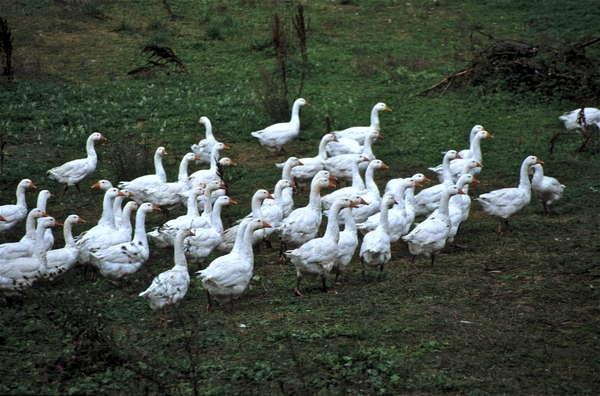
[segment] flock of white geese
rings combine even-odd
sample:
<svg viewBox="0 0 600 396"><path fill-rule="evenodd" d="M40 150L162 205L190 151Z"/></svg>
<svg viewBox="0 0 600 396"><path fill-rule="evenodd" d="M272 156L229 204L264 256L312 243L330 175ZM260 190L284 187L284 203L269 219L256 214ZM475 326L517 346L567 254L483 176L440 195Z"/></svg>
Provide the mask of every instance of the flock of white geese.
<svg viewBox="0 0 600 396"><path fill-rule="evenodd" d="M27 210L26 191L37 188L30 179L21 180L16 189L17 203L0 206L0 233L25 220L26 232L20 242L0 244L0 289L9 300L22 293L39 278L55 279L77 265L88 266L119 286L145 263L150 255L149 238L157 247L174 247L174 268L156 276L149 288L139 295L148 299L152 310L163 310L162 322L166 324L166 308L179 302L186 294L190 281L188 262L202 264L213 252L220 255L196 274L207 292L209 310L213 308L213 301L232 304L248 286L253 274L255 246L277 234L281 242L280 259L292 262L298 272L294 293L301 297L300 284L303 279L321 278L323 292L329 291L325 279L334 272L336 284L340 274L345 273L357 249L363 272L369 269L383 271L391 258L391 245L402 239L413 255L411 264L414 268L417 256L433 259L449 243L453 243L461 223L467 220L471 203L468 188L482 169L481 141L492 137L481 125L471 129L469 148L461 151L450 150L445 153L441 164L428 169L437 174L440 182L415 194L415 188L430 180L422 173L387 181L383 195L374 180L375 172L388 166L373 154L373 147L380 135L379 113L391 110L382 102L372 108L370 125L337 131L322 137L316 156L308 158L290 157L278 166L283 174L271 192L261 188L254 193L251 204L252 211L231 228L225 230L221 219L222 207L237 203L224 194L223 167L237 164L219 154L230 147L215 138L209 118L201 117L199 121L206 128L206 136L182 158L177 181L169 182L162 164L166 149L159 146L154 155L155 173L118 183L118 189L104 179L92 186L104 190L103 212L96 225L74 238L71 227L85 221L73 213L61 224L46 213L49 190L39 192L35 210ZM561 198L565 186L553 178L544 176L540 159L529 155L522 163L518 187L504 188L480 195L477 199L485 212L499 221L498 233L509 218L530 204L531 190L543 204L548 217L552 205ZM63 196L70 185L79 188L79 183L93 173L98 163L94 143L106 139L99 133L93 133L87 140L87 156L46 171L49 177L64 185ZM297 136L300 127L299 108L310 105L305 99L297 99L293 106L291 120L251 133L260 144L276 156L285 151L285 145ZM164 224L149 232L145 231L146 214L161 209L165 215ZM297 188L310 188L307 206L294 208L293 195ZM52 250L54 239L51 228L63 225L65 247ZM567 128L580 129L578 109L561 117ZM167 221L169 210L179 205L187 205L187 214ZM188 175L188 165L195 161L210 167ZM324 213L327 223L325 235L317 237ZM346 187L325 191L339 184L346 180ZM592 108L587 118L592 123L593 112ZM424 219L418 223L413 222L417 216Z"/></svg>

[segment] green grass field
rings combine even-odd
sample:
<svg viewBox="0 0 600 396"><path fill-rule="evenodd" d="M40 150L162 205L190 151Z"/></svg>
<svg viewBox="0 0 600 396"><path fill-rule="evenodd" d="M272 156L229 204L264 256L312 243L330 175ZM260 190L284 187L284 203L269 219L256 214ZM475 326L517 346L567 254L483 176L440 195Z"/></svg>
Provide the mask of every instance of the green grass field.
<svg viewBox="0 0 600 396"><path fill-rule="evenodd" d="M169 328L158 328L159 317L139 295L159 273L173 267L173 251L150 248L155 253L125 288L116 288L102 277L93 283L80 267L54 283L41 282L28 291L21 307L0 307L0 394L320 394L525 394L591 395L600 393L600 294L600 141L597 130L581 152L582 136L565 130L558 116L581 106L598 107L598 95L576 98L558 87L514 90L506 77L471 86L454 84L422 96L418 94L466 66L476 52L485 49L491 37L558 48L597 37L596 4L578 1L370 1L348 0L302 2L308 22L305 63L293 23L299 1L215 1L7 0L0 2L0 14L12 29L14 81L0 81L0 141L3 145L0 204L14 203L17 182L26 177L54 193L47 212L61 221L74 212L88 221L74 229L75 235L95 224L101 215L102 193L89 187L102 178L115 183L152 172L152 154L159 145L169 151L164 163L170 180L175 180L180 159L205 135L199 116L210 118L216 138L233 148L225 154L239 164L225 171L230 196L240 204L228 208L222 216L226 227L250 212L250 199L258 187L271 191L281 174L273 158L249 134L277 121L287 121L289 113L278 116L271 104L278 91L264 76L278 83L276 52L271 43L271 26L275 12L285 23L288 103L300 95L312 104L300 110L302 129L286 155L313 157L329 120L332 130L367 124L373 104L384 101L393 111L380 115L382 140L375 143L373 152L391 168L375 173L381 190L387 180L422 172L435 179L427 168L441 163L442 151L467 148L470 128L479 123L495 137L482 143L484 167L470 197L500 188L517 186L520 163L531 154L543 159L545 172L567 186L550 219L544 217L541 203L533 199L527 209L511 219L511 230L500 235L493 232L497 225L475 201L455 240L467 248L446 247L432 270L423 258L411 269L409 249L402 242L392 245L393 256L381 280L374 271L363 276L357 256L334 294L321 294L318 282L302 282L303 297L294 296L295 268L277 261L278 249L256 252L254 277L230 315L226 306L207 314L203 284L193 276L186 298L170 314ZM96 146L100 162L94 175L82 183L83 197L73 187L61 198L62 186L45 176L48 169L84 155L85 138L100 131L108 140ZM172 66L134 75L126 73L147 63L141 49L149 45L171 47L189 72L178 75ZM24 233L24 223L0 235L0 243L18 241ZM600 59L598 43L584 50L589 59ZM148 231L160 223L161 216L153 213L147 220ZM295 196L296 208L307 204L307 192ZM56 247L63 247L61 228L55 230ZM35 205L36 193L27 194L29 208Z"/></svg>

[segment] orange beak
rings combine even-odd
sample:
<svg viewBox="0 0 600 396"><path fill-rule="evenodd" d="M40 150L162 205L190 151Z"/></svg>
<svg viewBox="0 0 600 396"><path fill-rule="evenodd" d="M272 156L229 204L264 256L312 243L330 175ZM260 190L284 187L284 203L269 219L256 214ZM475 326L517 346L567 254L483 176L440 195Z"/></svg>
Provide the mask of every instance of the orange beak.
<svg viewBox="0 0 600 396"><path fill-rule="evenodd" d="M389 168L386 164L382 162L382 164L381 168L384 169L389 169Z"/></svg>
<svg viewBox="0 0 600 396"><path fill-rule="evenodd" d="M231 149L231 147L226 145L224 145L223 148L229 150L227 149Z"/></svg>
<svg viewBox="0 0 600 396"><path fill-rule="evenodd" d="M228 203L231 205L236 205L237 203L237 202L230 198L229 199Z"/></svg>
<svg viewBox="0 0 600 396"><path fill-rule="evenodd" d="M458 194L462 194L465 195L464 191L462 189L458 189Z"/></svg>
<svg viewBox="0 0 600 396"><path fill-rule="evenodd" d="M457 153L455 157L455 159L462 159L462 155L461 157L459 153Z"/></svg>
<svg viewBox="0 0 600 396"><path fill-rule="evenodd" d="M358 208L358 205L352 201L350 201L350 208Z"/></svg>
<svg viewBox="0 0 600 396"><path fill-rule="evenodd" d="M152 208L154 211L161 211L161 208L155 205L153 205Z"/></svg>
<svg viewBox="0 0 600 396"><path fill-rule="evenodd" d="M487 135L486 133L486 138L493 138L491 139L495 138L489 133L488 134L486 130Z"/></svg>
<svg viewBox="0 0 600 396"><path fill-rule="evenodd" d="M272 226L268 223L264 221L262 223L263 228L272 228Z"/></svg>
<svg viewBox="0 0 600 396"><path fill-rule="evenodd" d="M85 219L79 218L77 222L80 223L84 223L87 221L83 220Z"/></svg>
<svg viewBox="0 0 600 396"><path fill-rule="evenodd" d="M544 164L544 162L542 160L536 159L536 164Z"/></svg>

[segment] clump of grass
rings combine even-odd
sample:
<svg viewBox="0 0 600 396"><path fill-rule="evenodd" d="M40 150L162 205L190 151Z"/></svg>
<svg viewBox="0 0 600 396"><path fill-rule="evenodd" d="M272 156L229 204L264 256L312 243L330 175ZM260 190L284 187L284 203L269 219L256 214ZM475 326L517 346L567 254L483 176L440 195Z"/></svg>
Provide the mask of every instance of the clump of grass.
<svg viewBox="0 0 600 396"><path fill-rule="evenodd" d="M234 22L232 16L226 16L224 17L211 18L207 25L205 29L206 37L210 40L224 40L230 36L234 33Z"/></svg>

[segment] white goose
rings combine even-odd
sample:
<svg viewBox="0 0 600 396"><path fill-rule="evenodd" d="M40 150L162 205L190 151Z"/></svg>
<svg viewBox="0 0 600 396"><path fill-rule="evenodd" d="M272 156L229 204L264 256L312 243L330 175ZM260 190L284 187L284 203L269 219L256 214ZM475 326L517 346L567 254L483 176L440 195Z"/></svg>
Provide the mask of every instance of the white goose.
<svg viewBox="0 0 600 396"><path fill-rule="evenodd" d="M64 275L69 270L76 264L78 255L78 248L72 234L72 225L79 223L85 223L85 220L76 215L72 215L68 216L63 225L63 233L65 242L65 246L63 248L51 250L46 253L47 259L47 267L45 277L51 280L54 280L60 276Z"/></svg>
<svg viewBox="0 0 600 396"><path fill-rule="evenodd" d="M532 181L531 179L532 186L532 190L536 198L542 202L546 217L550 217L550 212L552 205L562 197L565 186L552 177L545 176L542 165L541 164L537 164L530 167L534 171Z"/></svg>
<svg viewBox="0 0 600 396"><path fill-rule="evenodd" d="M75 186L80 193L82 192L79 186L79 183L94 172L96 168L98 159L94 146L94 141L105 140L107 139L99 133L93 133L88 137L86 145L87 157L82 159L72 160L58 167L53 168L47 171L49 178L66 185L63 191L63 197L68 187Z"/></svg>
<svg viewBox="0 0 600 396"><path fill-rule="evenodd" d="M26 190L32 188L37 188L30 179L24 179L19 182L16 190L17 204L9 204L0 206L0 214L5 220L4 222L0 222L0 232L10 229L27 217L28 212L26 198Z"/></svg>
<svg viewBox="0 0 600 396"><path fill-rule="evenodd" d="M188 169L189 163L198 159L198 157L193 153L187 153L182 159L179 169L178 181L159 184L154 187L145 189L142 191L142 195L137 197L160 207L163 213L163 222L166 222L169 216L169 211L179 205L184 200L183 193L191 188L190 184L188 182Z"/></svg>
<svg viewBox="0 0 600 396"><path fill-rule="evenodd" d="M358 246L358 237L356 224L352 212L352 208L345 208L340 211L340 215L343 219L344 226L344 230L339 232L338 248L338 252L332 269L336 274L334 282L336 285L338 282L338 278L341 273L346 273L347 269ZM357 195L349 198L357 205L367 203L359 196Z"/></svg>
<svg viewBox="0 0 600 396"><path fill-rule="evenodd" d="M90 253L92 265L98 269L101 274L117 285L121 285L123 281L136 272L148 259L150 255L147 237L145 229L145 221L147 213L160 210L158 207L149 203L140 204L136 214L135 228L133 240L100 249L93 249Z"/></svg>
<svg viewBox="0 0 600 396"><path fill-rule="evenodd" d="M353 215L357 223L364 222L371 215L375 213L379 210L379 202L381 199L380 191L374 179L375 170L382 169L390 169L383 161L377 159L370 162L365 173L365 190L360 190L354 187L345 187L337 190L321 198L321 202L324 210L327 211L333 202L338 198L343 197L347 197L355 195L361 195L362 197L368 204L360 207L360 208L353 210Z"/></svg>
<svg viewBox="0 0 600 396"><path fill-rule="evenodd" d="M263 202L267 199L274 200L274 197L266 189L258 189L253 195L251 203L251 207L252 213L245 217L250 217L258 219L263 219L262 208ZM231 227L224 232L223 231L222 239L217 248L218 251L222 253L229 253L233 247L237 237L237 230L240 225L238 224ZM252 246L254 247L259 245L261 241L263 241L265 237L264 229L261 229L253 234L252 241Z"/></svg>
<svg viewBox="0 0 600 396"><path fill-rule="evenodd" d="M475 134L471 142L471 147L469 151L470 157L468 158L463 158L459 155L449 163L449 172L451 180L450 183L455 183L463 172L462 172L464 165L467 161L474 160L482 164L482 156L480 144L481 140L487 138L492 138L494 137L483 129ZM437 173L440 181L443 182L448 179L443 170L443 164L433 168L428 168ZM479 166L471 169L470 173L474 176L476 176L480 173L481 169Z"/></svg>
<svg viewBox="0 0 600 396"><path fill-rule="evenodd" d="M55 196L48 190L43 190L38 193L36 208L38 208L47 213L47 204L48 200ZM48 228L45 234L46 250L50 250L52 248L54 241L54 237L51 229Z"/></svg>
<svg viewBox="0 0 600 396"><path fill-rule="evenodd" d="M474 138L477 133L481 131L485 131L484 127L480 125L476 125L471 129L469 138L470 148L459 151L459 154L462 158L467 159L471 158L473 154L473 148L472 150L473 142Z"/></svg>
<svg viewBox="0 0 600 396"><path fill-rule="evenodd" d="M131 214L138 210L140 204L134 201L128 201L122 211L122 215L119 222L115 224L117 227L117 231L122 234L127 235L127 240L132 239L133 227L131 221Z"/></svg>
<svg viewBox="0 0 600 396"><path fill-rule="evenodd" d="M450 198L449 205L449 214L451 227L447 237L447 243L453 243L459 227L461 223L467 220L470 211L471 199L468 194L468 188L471 183L480 183L475 177L470 174L462 174L455 185L465 193L463 194L458 194ZM429 217L436 217L440 209L436 209ZM456 244L456 246L462 248L467 247L462 245Z"/></svg>
<svg viewBox="0 0 600 396"><path fill-rule="evenodd" d="M257 131L251 133L251 136L258 138L260 145L264 147L276 156L278 156L281 150L285 152L284 145L290 142L298 135L300 127L299 110L300 106L311 106L304 98L299 98L293 103L291 121L284 123L280 123L272 125L264 129Z"/></svg>
<svg viewBox="0 0 600 396"><path fill-rule="evenodd" d="M31 256L15 258L4 263L0 267L0 289L4 294L8 298L19 295L25 288L29 287L38 279L42 278L46 271L47 262L44 238L44 235L47 228L62 225L50 216L44 218L40 218L36 230L36 242L34 252Z"/></svg>
<svg viewBox="0 0 600 396"><path fill-rule="evenodd" d="M359 253L361 264L363 268L363 274L366 272L365 265L375 268L379 268L379 275L380 277L385 267L391 258L391 249L390 232L388 220L388 212L390 207L397 203L392 194L383 197L380 201L380 220L378 225L373 231L369 232L364 236Z"/></svg>
<svg viewBox="0 0 600 396"><path fill-rule="evenodd" d="M195 236L191 236L185 239L184 245L186 257L191 262L198 263L199 269L202 264L215 248L221 244L223 237L223 226L221 218L222 208L226 205L234 205L238 203L226 196L221 196L216 201L211 216L210 226L205 228L199 228L193 229Z"/></svg>
<svg viewBox="0 0 600 396"><path fill-rule="evenodd" d="M415 187L422 187L422 183L430 181L427 177L420 173L416 173L411 178L415 183L415 185L406 189L404 199L405 203L406 219L406 225L401 235L405 235L409 233L410 228L411 228L416 216L415 211L415 195L414 193Z"/></svg>
<svg viewBox="0 0 600 396"><path fill-rule="evenodd" d="M352 162L356 159L356 154L344 154L328 158L325 162L324 166L326 170L330 171L332 175L340 179L347 180L352 180ZM361 155L369 160L374 160L375 158L372 149L372 145L381 135L376 131L372 131L365 140L365 144ZM361 173L366 171L369 163L365 161L359 163L359 170Z"/></svg>
<svg viewBox="0 0 600 396"><path fill-rule="evenodd" d="M325 234L322 238L315 238L310 240L303 244L297 249L284 251L288 258L295 266L297 273L297 278L294 293L299 296L303 296L299 289L300 282L305 278L312 279L320 276L322 283L322 292L328 292L326 280L333 267L338 254L338 242L340 233L338 219L339 213L342 209L347 208L358 207L350 198L339 198L331 207Z"/></svg>
<svg viewBox="0 0 600 396"><path fill-rule="evenodd" d="M269 240L273 232L281 225L284 218L283 216L284 206L284 191L288 189L294 189L295 185L291 182L285 179L280 179L275 186L273 195L274 199L265 199L262 204L261 210L263 219L273 227L269 228L264 228L264 239Z"/></svg>
<svg viewBox="0 0 600 396"><path fill-rule="evenodd" d="M587 107L583 109L583 117L581 114L582 109L578 109L565 113L558 118L564 123L566 130L576 130L581 133L582 133L584 137L588 137L589 135L587 130L587 126L593 124L600 128L600 110L596 108Z"/></svg>
<svg viewBox="0 0 600 396"><path fill-rule="evenodd" d="M163 158L167 153L164 147L158 147L154 155L154 159L155 173L141 176L130 181L123 181L119 182L118 187L121 189L125 189L132 193L137 198L133 198L139 203L143 203L143 190L155 187L160 184L167 183L167 176L162 162Z"/></svg>
<svg viewBox="0 0 600 396"><path fill-rule="evenodd" d="M221 187L218 189L214 190L210 196L212 204L218 197L226 195L227 191L227 186L224 179L224 167L233 166L237 166L237 164L229 158L223 157L217 163L215 176L211 182L206 183L207 184L214 182L219 182ZM205 205L204 200L207 195L202 195L198 197L197 205ZM190 179L190 184L193 188L198 185L202 186L204 183L194 181L194 179ZM180 194L185 198L184 203L187 207L187 198L189 195L189 190L186 190Z"/></svg>
<svg viewBox="0 0 600 396"><path fill-rule="evenodd" d="M253 275L254 262L254 258L251 240L254 232L262 228L271 226L261 219L253 218L243 220L239 229L235 244L233 248L229 254L219 257L212 261L206 269L196 272L198 278L200 278L207 293L208 302L207 309L208 311L212 310L212 298L221 303L225 303L230 302L230 312L233 312L233 303L243 292L247 287Z"/></svg>
<svg viewBox="0 0 600 396"><path fill-rule="evenodd" d="M450 162L456 158L461 158L455 150L450 150L445 153L443 163L443 177L439 178L444 181L439 184L430 187L422 190L415 196L415 216L427 216L439 207L440 199L446 188L454 184L450 168Z"/></svg>
<svg viewBox="0 0 600 396"><path fill-rule="evenodd" d="M173 306L177 305L187 292L190 282L190 277L183 246L184 238L195 235L190 229L185 227L178 230L174 243L174 267L170 270L163 272L153 279L150 287L138 295L148 299L150 306L153 311L163 310L163 315L161 319L161 324L166 326L168 322L166 310L168 306Z"/></svg>
<svg viewBox="0 0 600 396"><path fill-rule="evenodd" d="M86 265L90 264L90 255L89 248L99 249L106 248L127 241L131 239L131 233L119 232L114 224L113 207L114 199L119 195L123 193L116 188L110 188L105 193L103 201L103 210L102 217L108 219L112 219L112 224L109 222L105 224L99 224L81 234L77 240L77 246L79 250L78 261L81 265Z"/></svg>
<svg viewBox="0 0 600 396"><path fill-rule="evenodd" d="M212 129L212 123L207 117L203 116L199 118L198 124L204 125L205 129L205 138L199 141L199 143L191 146L192 151L201 159L195 163L197 164L205 164L210 163L211 159L211 155L213 147L217 142L214 136Z"/></svg>
<svg viewBox="0 0 600 396"><path fill-rule="evenodd" d="M188 228L192 229L198 227L205 222L200 219L200 214L196 203L199 196L204 194L205 190L201 187L195 187L190 190L188 198L187 213L174 219L168 221L147 234L150 240L154 242L158 248L165 248L169 246L174 246L176 236L182 228Z"/></svg>
<svg viewBox="0 0 600 396"><path fill-rule="evenodd" d="M451 196L458 194L464 194L464 192L454 185L445 189L440 199L439 211L436 217L429 217L419 224L408 234L401 238L408 243L409 250L412 255L411 266L416 269L414 262L417 256L431 257L431 266L433 269L435 255L439 253L445 246L451 226L449 214L449 201Z"/></svg>
<svg viewBox="0 0 600 396"><path fill-rule="evenodd" d="M228 150L232 148L220 142L218 142L213 145L212 151L210 155L210 169L202 169L197 171L193 173L189 176L190 183L194 186L204 183L205 184L213 180L217 180L221 181L220 177L218 174L218 167L220 156L220 152L223 150ZM230 160L229 165L237 165Z"/></svg>
<svg viewBox="0 0 600 396"><path fill-rule="evenodd" d="M392 111L385 103L380 102L375 105L372 109L370 119L371 124L367 127L353 127L345 129L341 131L337 131L332 133L338 138L347 138L352 139L362 144L371 131L375 130L380 133L379 111Z"/></svg>
<svg viewBox="0 0 600 396"><path fill-rule="evenodd" d="M325 187L336 187L329 179L329 172L325 171L320 171L313 179L310 192L309 201L307 206L295 209L282 223L277 231L282 241L282 251L287 246L294 247L298 247L316 237L322 220L320 191Z"/></svg>
<svg viewBox="0 0 600 396"><path fill-rule="evenodd" d="M7 243L0 245L0 265L7 261L20 257L30 256L34 253L36 244L35 237L36 239L36 229L37 219L48 216L44 211L39 208L32 209L27 216L26 223L26 231L24 236L17 242Z"/></svg>
<svg viewBox="0 0 600 396"><path fill-rule="evenodd" d="M388 225L390 240L392 243L397 242L404 233L409 218L407 214L405 199L406 190L422 184L416 182L411 178L406 178L401 181L394 193L388 192L383 195L392 195L396 202L388 212ZM358 228L363 235L374 230L379 225L380 221L381 213L375 213L369 217L366 221L357 225Z"/></svg>
<svg viewBox="0 0 600 396"><path fill-rule="evenodd" d="M282 194L282 203L283 217L286 218L292 212L294 204L293 199L293 194L295 190L289 189L285 189ZM289 180L293 182L292 176L291 174L293 167L298 166L303 164L297 157L289 157L285 162L282 170L282 174L281 179Z"/></svg>
<svg viewBox="0 0 600 396"><path fill-rule="evenodd" d="M480 195L476 200L480 202L483 208L486 213L499 221L499 225L495 232L501 233L503 221L508 227L508 218L527 207L531 198L531 183L528 176L529 169L532 165L544 163L535 156L528 156L523 162L520 169L520 180L517 188L506 188L495 190L485 194Z"/></svg>
<svg viewBox="0 0 600 396"><path fill-rule="evenodd" d="M322 137L320 142L317 156L309 158L301 158L300 161L303 165L294 166L291 170L292 181L296 183L298 187L302 188L309 184L316 173L324 169L324 164L327 159L326 145L330 142L337 141L336 137L331 134L327 134Z"/></svg>

